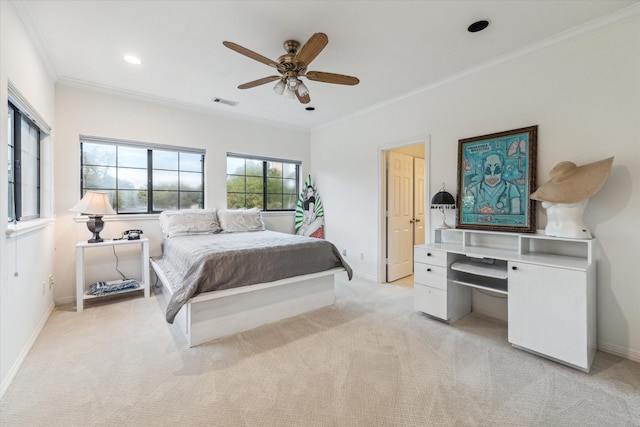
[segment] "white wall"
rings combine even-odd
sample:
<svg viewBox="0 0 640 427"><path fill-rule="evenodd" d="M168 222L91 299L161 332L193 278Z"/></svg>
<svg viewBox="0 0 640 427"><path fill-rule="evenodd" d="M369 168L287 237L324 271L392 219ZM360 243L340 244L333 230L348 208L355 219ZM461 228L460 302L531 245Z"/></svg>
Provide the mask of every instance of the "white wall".
<svg viewBox="0 0 640 427"><path fill-rule="evenodd" d="M77 222L69 209L80 199L79 134L161 144L206 148L205 181L205 207L226 208L226 153L230 152L302 161L302 177L307 176L309 165L309 131L296 128L276 126L255 122L241 121L192 109L182 108L113 95L102 91L58 85L56 97L56 120L57 144L54 156L56 192L56 285L55 296L56 304L73 303L75 296L75 242L90 238L85 222ZM161 255L161 238L156 215L106 217L103 237L118 237L124 229L141 228L149 239L151 256ZM119 278L112 253L106 253L88 257L87 282ZM265 221L270 229L293 231L293 213L268 216ZM119 258L124 275L133 275L138 267L134 260L127 261L127 255Z"/></svg>
<svg viewBox="0 0 640 427"><path fill-rule="evenodd" d="M4 393L48 316L53 308L52 293L48 285L49 275L53 273L54 253L53 243L54 227L52 222L41 222L41 227L28 231L23 230L16 235L7 236L7 149L8 81L11 80L28 102L49 125L53 125L54 113L54 80L23 27L12 2L0 1L0 119L0 207L0 287L0 396ZM51 185L52 176L50 162L55 130L41 145L41 154L44 172L41 177L42 184L41 197L41 213L51 215Z"/></svg>
<svg viewBox="0 0 640 427"><path fill-rule="evenodd" d="M340 248L347 248L349 253L365 253L365 260L347 258L357 274L379 278L380 265L376 251L380 244L381 217L379 148L395 141L413 139L417 135L431 135L430 171L431 185L427 199L438 190L443 180L449 189L456 189L457 152L459 139L538 124L538 184L546 181L551 168L560 161L569 160L580 165L615 155L612 173L604 189L590 200L584 219L602 246L602 255L597 265L597 303L599 348L640 360L640 282L635 264L640 248L640 41L640 19L637 13L629 19L539 46L496 63L459 76L405 98L311 132L312 173L322 191L327 218L326 236ZM473 300L475 307L506 316L506 303L485 301L479 296ZM538 228L543 229L546 224L543 208L538 208Z"/></svg>

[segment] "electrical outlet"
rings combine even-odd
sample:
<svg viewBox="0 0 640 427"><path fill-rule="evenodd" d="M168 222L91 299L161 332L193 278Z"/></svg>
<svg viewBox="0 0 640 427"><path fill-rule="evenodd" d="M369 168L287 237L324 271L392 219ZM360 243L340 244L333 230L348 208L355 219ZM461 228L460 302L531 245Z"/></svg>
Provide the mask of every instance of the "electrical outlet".
<svg viewBox="0 0 640 427"><path fill-rule="evenodd" d="M364 260L364 253L360 253L360 260Z"/></svg>
<svg viewBox="0 0 640 427"><path fill-rule="evenodd" d="M347 256L347 250L345 249L342 250L342 255L345 256Z"/></svg>
<svg viewBox="0 0 640 427"><path fill-rule="evenodd" d="M46 293L46 282L43 281L42 284L42 295L44 296Z"/></svg>
<svg viewBox="0 0 640 427"><path fill-rule="evenodd" d="M49 287L52 288L55 284L54 278L52 274L50 275L49 276Z"/></svg>

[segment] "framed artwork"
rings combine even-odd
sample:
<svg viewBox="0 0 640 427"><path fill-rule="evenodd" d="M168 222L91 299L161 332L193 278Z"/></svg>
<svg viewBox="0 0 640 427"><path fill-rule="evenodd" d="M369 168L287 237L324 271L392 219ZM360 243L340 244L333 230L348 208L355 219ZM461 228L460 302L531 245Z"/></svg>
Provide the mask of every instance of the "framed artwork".
<svg viewBox="0 0 640 427"><path fill-rule="evenodd" d="M535 232L535 202L528 197L536 188L537 125L493 134L459 140L457 205L459 210L456 220L456 228L529 233Z"/></svg>

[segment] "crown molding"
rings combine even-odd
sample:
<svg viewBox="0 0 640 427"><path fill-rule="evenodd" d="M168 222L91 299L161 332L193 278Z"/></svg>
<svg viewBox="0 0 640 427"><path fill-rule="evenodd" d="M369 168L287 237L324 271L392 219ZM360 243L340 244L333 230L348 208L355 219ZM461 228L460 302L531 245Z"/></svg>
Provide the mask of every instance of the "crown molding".
<svg viewBox="0 0 640 427"><path fill-rule="evenodd" d="M169 107L203 113L245 122L252 122L260 125L285 129L289 130L309 132L308 128L268 120L245 114L226 111L177 100L119 88L62 76L57 81L57 85L86 90L90 90L107 94L144 102L152 103Z"/></svg>
<svg viewBox="0 0 640 427"><path fill-rule="evenodd" d="M21 21L39 56L43 62L47 73L52 80L56 81L59 77L52 58L51 51L45 39L39 29L37 25L35 25L29 4L25 1L11 0L11 2L15 9Z"/></svg>

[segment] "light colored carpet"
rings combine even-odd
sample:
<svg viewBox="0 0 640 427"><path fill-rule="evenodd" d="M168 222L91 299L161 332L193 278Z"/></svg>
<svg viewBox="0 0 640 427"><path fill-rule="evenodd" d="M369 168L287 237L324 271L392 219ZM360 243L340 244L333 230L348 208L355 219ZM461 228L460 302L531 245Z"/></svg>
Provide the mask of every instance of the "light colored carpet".
<svg viewBox="0 0 640 427"><path fill-rule="evenodd" d="M91 306L79 315L70 308L55 310L0 404L1 426L634 426L640 425L640 364L599 352L589 375L510 347L504 322L473 314L450 326L413 311L413 289L357 279L337 284L338 300L334 306L192 348L165 321L159 298L129 298Z"/></svg>

